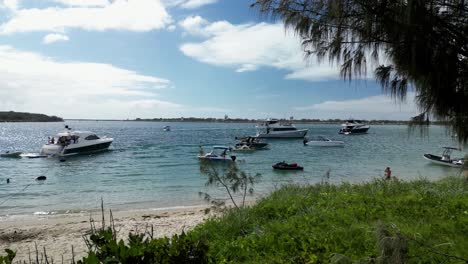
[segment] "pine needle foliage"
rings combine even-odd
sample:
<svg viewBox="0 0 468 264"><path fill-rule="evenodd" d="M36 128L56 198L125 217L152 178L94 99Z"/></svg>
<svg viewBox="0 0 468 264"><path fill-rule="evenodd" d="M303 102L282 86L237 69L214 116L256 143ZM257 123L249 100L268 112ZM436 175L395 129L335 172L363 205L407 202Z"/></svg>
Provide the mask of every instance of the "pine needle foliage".
<svg viewBox="0 0 468 264"><path fill-rule="evenodd" d="M341 75L346 81L367 74L368 67L373 67L375 77L382 87L383 91L398 101L404 101L409 90L414 89L416 93L416 100L421 112L448 122L452 131L462 143L468 143L468 2L464 0L255 0L251 7L258 8L261 14L281 19L287 28L292 28L301 39L306 56L316 55L320 61L326 59L341 66Z"/></svg>

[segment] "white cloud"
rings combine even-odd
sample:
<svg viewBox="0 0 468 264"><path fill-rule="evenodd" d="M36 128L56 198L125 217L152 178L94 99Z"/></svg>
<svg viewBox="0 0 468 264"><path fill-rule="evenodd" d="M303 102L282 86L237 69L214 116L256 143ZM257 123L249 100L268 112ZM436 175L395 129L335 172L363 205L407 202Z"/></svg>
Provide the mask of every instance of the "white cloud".
<svg viewBox="0 0 468 264"><path fill-rule="evenodd" d="M317 60L313 57L305 61L303 52L300 41L293 33L286 32L282 23L271 24L267 23L249 24L234 25L226 21L218 21L211 24L201 17L189 17L180 23L181 27L185 30L187 34L204 37L205 41L186 43L179 48L185 55L205 63L218 66L233 67L238 72L252 71L264 67L270 67L290 72L284 77L287 79L297 79L313 81L339 78L339 70L335 67L330 66L326 64L318 64Z"/></svg>
<svg viewBox="0 0 468 264"><path fill-rule="evenodd" d="M181 7L187 9L193 9L198 8L205 5L212 4L217 2L217 0L189 0L182 4L181 3Z"/></svg>
<svg viewBox="0 0 468 264"><path fill-rule="evenodd" d="M180 7L186 9L194 9L199 8L205 5L212 4L213 4L219 1L217 0L163 0L163 2L166 6L171 7Z"/></svg>
<svg viewBox="0 0 468 264"><path fill-rule="evenodd" d="M18 0L4 0L3 2L3 6L4 6L9 9L14 10L16 10L18 8L19 4L18 5Z"/></svg>
<svg viewBox="0 0 468 264"><path fill-rule="evenodd" d="M171 25L167 27L167 30L171 32L175 30L176 28L176 26L175 25Z"/></svg>
<svg viewBox="0 0 468 264"><path fill-rule="evenodd" d="M147 31L163 28L172 23L172 19L161 2L160 0L116 0L104 5L104 2L92 0L92 3L102 5L94 6L64 7L65 8L56 7L23 9L19 9L14 12L12 18L0 26L0 34L9 34L19 32L46 31L62 32L67 29L74 28L97 31L112 30ZM69 0L71 1L62 1L77 5L85 1Z"/></svg>
<svg viewBox="0 0 468 264"><path fill-rule="evenodd" d="M406 103L397 103L387 95L381 95L368 97L364 98L339 101L327 101L309 106L295 107L294 110L301 112L311 112L316 118L345 118L352 117L362 119L376 119L399 120L406 120L418 114L417 107L414 101L415 97L415 93L410 91L407 95Z"/></svg>
<svg viewBox="0 0 468 264"><path fill-rule="evenodd" d="M81 7L103 7L108 5L111 3L107 0L54 0L55 2L63 4L68 6Z"/></svg>
<svg viewBox="0 0 468 264"><path fill-rule="evenodd" d="M178 23L181 28L184 29L187 34L198 36L207 36L208 33L204 30L204 26L208 24L208 21L199 16L189 16L183 20Z"/></svg>
<svg viewBox="0 0 468 264"><path fill-rule="evenodd" d="M169 80L147 75L142 75L133 71L120 68L108 64L84 62L63 62L34 53L21 51L9 46L0 46L0 109L20 111L39 112L63 116L69 118L122 118L140 116L145 114L152 116L158 112L166 113L172 109L178 109L183 106L173 102L169 102L158 99L156 92L164 88L170 88L172 84Z"/></svg>
<svg viewBox="0 0 468 264"><path fill-rule="evenodd" d="M45 44L48 44L53 43L59 41L68 41L69 39L69 37L65 35L61 34L54 33L46 35L43 39L43 43Z"/></svg>

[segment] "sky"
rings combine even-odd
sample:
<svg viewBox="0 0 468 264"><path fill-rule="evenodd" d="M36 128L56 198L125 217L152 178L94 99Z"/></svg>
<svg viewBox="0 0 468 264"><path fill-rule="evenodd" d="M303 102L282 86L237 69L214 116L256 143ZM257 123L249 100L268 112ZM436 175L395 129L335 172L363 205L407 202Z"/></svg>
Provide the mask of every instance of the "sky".
<svg viewBox="0 0 468 264"><path fill-rule="evenodd" d="M305 59L299 38L284 26L280 20L273 20L259 14L257 10L250 8L254 0L0 0L0 111L16 111L42 113L60 116L64 118L113 119L194 117L271 118L300 118L320 119L339 118L407 120L417 114L413 92L409 92L405 103L400 103L385 95L370 74L352 82L344 81L339 77L339 68L326 62L319 63L315 57Z"/></svg>

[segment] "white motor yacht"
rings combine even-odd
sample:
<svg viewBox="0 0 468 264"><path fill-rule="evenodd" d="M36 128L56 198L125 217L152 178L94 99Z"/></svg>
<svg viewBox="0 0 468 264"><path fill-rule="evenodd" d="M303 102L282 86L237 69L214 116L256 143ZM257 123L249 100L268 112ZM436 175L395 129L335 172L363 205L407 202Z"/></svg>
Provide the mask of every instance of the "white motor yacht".
<svg viewBox="0 0 468 264"><path fill-rule="evenodd" d="M53 137L49 137L49 142L43 146L41 150L41 154L46 155L50 155L67 156L72 155L83 154L107 150L113 141L113 138L102 137L98 137L95 133L88 131L76 131L72 130L66 126L64 131L59 132L58 134Z"/></svg>
<svg viewBox="0 0 468 264"><path fill-rule="evenodd" d="M257 132L256 137L261 138L304 138L308 131L308 129L298 129L290 122L286 120L270 119L263 121L256 126Z"/></svg>
<svg viewBox="0 0 468 264"><path fill-rule="evenodd" d="M340 126L342 127L339 132L341 134L349 135L350 134L362 134L367 133L367 132L370 128L370 126L362 123L363 122L359 120L349 119L351 120L347 120Z"/></svg>

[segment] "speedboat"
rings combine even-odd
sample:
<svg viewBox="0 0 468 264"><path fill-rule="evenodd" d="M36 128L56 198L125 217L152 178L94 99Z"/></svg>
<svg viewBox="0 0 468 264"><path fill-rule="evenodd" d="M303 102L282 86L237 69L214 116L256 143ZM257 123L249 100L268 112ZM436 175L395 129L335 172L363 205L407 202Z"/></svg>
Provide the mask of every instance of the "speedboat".
<svg viewBox="0 0 468 264"><path fill-rule="evenodd" d="M439 165L443 165L453 167L461 168L464 164L465 161L464 158L451 158L451 154L453 150L461 151L462 150L458 148L448 147L443 147L444 149L442 156L438 156L430 154L424 154L423 157L427 160L431 161L431 162Z"/></svg>
<svg viewBox="0 0 468 264"><path fill-rule="evenodd" d="M97 136L94 132L88 131L75 131L71 129L66 126L64 131L59 132L53 137L49 137L49 140L47 144L43 145L41 152L42 155L52 155L65 156L90 153L107 150L110 146L113 141L113 138L101 137Z"/></svg>
<svg viewBox="0 0 468 264"><path fill-rule="evenodd" d="M341 134L349 135L350 134L362 134L367 133L367 132L370 128L370 126L362 123L363 122L359 120L349 119L351 120L347 120L340 126L342 127L339 132Z"/></svg>
<svg viewBox="0 0 468 264"><path fill-rule="evenodd" d="M165 132L170 131L171 131L171 127L169 126L164 126L163 129L163 131L167 131Z"/></svg>
<svg viewBox="0 0 468 264"><path fill-rule="evenodd" d="M304 168L300 166L297 165L297 163L291 163L289 164L283 161L284 162L275 163L277 164L272 165L273 169L280 170L303 170Z"/></svg>
<svg viewBox="0 0 468 264"><path fill-rule="evenodd" d="M259 123L256 127L257 131L256 137L261 138L304 138L308 131L308 129L298 129L290 122L286 120L269 119Z"/></svg>
<svg viewBox="0 0 468 264"><path fill-rule="evenodd" d="M198 155L198 159L208 161L227 161L231 162L236 160L236 156L229 156L227 155L227 151L229 151L229 147L223 146L214 146L211 152L209 152L205 154L201 153Z"/></svg>
<svg viewBox="0 0 468 264"><path fill-rule="evenodd" d="M254 137L245 137L239 140L241 141L235 145L236 149L240 149L243 147L247 147L250 149L255 149L253 150L262 149L268 146L268 143L260 142L258 138Z"/></svg>
<svg viewBox="0 0 468 264"><path fill-rule="evenodd" d="M344 146L344 142L342 141L338 141L332 140L328 138L322 136L318 136L308 141L304 141L304 144L307 145L314 146L329 147Z"/></svg>

